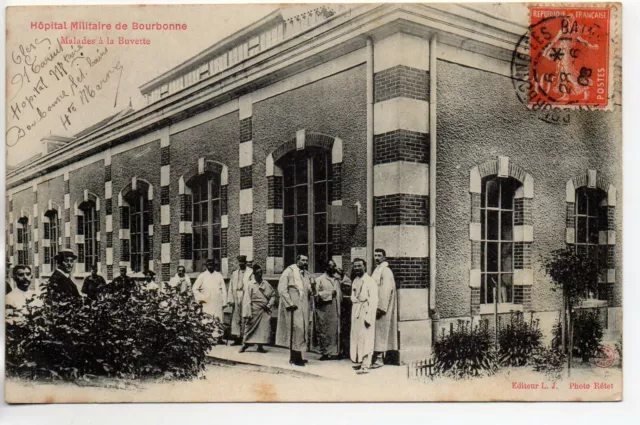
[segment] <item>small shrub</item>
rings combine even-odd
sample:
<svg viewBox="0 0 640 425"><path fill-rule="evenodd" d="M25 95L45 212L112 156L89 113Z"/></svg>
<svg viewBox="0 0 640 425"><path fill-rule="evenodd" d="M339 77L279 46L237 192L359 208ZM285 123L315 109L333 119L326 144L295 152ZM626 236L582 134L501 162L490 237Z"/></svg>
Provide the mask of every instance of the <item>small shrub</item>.
<svg viewBox="0 0 640 425"><path fill-rule="evenodd" d="M125 378L137 378L151 376L162 376L176 378L187 378L196 376L203 369L206 355L221 332L221 326L218 320L203 312L202 307L195 302L190 294L183 294L176 288L166 287L164 291L150 292L138 286L125 292L108 284L95 300L59 300L52 296L44 284L40 306L29 305L17 313L7 325L7 374L33 378L37 377L71 379L92 375Z"/></svg>
<svg viewBox="0 0 640 425"><path fill-rule="evenodd" d="M573 326L573 356L577 358L581 358L583 362L588 362L590 358L597 357L602 354L602 347L601 343L603 336L603 326L599 319L599 314L597 309L578 309L574 314L572 328ZM554 332L553 345L556 348L560 348L562 337L561 325L559 321L554 325L553 332ZM567 337L567 346L569 343L569 337Z"/></svg>
<svg viewBox="0 0 640 425"><path fill-rule="evenodd" d="M544 373L548 378L555 380L562 378L562 374L566 360L566 355L556 348L550 347L538 347L533 353L531 363L535 371Z"/></svg>
<svg viewBox="0 0 640 425"><path fill-rule="evenodd" d="M440 376L451 377L456 379L474 377L494 374L498 369L497 357L493 345L492 337L488 329L488 323L478 326L470 322L459 320L456 328L448 335L443 334L441 338L434 344L434 351L435 361L434 372Z"/></svg>
<svg viewBox="0 0 640 425"><path fill-rule="evenodd" d="M511 312L510 320L506 325L498 328L498 338L499 348L498 355L499 361L502 366L524 366L530 363L534 352L541 347L542 332L539 328L539 320L534 321L532 316L529 322L526 321L522 312Z"/></svg>

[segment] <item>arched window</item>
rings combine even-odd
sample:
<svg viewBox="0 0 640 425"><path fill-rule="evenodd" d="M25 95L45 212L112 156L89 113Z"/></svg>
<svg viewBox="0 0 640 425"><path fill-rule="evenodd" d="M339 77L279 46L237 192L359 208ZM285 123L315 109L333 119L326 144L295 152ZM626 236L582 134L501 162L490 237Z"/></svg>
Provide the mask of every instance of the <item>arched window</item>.
<svg viewBox="0 0 640 425"><path fill-rule="evenodd" d="M516 179L491 176L482 180L482 187L480 207L481 233L481 275L480 304L505 303L514 303L514 287L513 283L514 267L514 195L520 184ZM497 291L494 299L494 289Z"/></svg>
<svg viewBox="0 0 640 425"><path fill-rule="evenodd" d="M607 194L602 190L597 188L581 187L576 190L575 207L575 248L577 254L589 256L596 260L598 259L601 250L606 249L606 245L599 245L599 235L600 231L606 231L607 215ZM608 296L606 279L601 279L598 285L597 293L591 293L585 294L587 299L608 300Z"/></svg>
<svg viewBox="0 0 640 425"><path fill-rule="evenodd" d="M332 230L327 217L327 211L332 199L332 176L331 153L318 149L306 149L288 153L279 162L283 172L283 219L284 229L283 234L284 264L293 264L297 255L308 255L310 262L310 271L322 271L322 262L331 258L332 248Z"/></svg>
<svg viewBox="0 0 640 425"><path fill-rule="evenodd" d="M84 270L87 272L91 271L91 266L98 262L99 255L98 248L97 233L99 229L99 216L96 204L92 201L84 201L78 208L83 214L78 216L78 233L84 235L84 244L83 249L85 255L78 260L80 261L84 260Z"/></svg>
<svg viewBox="0 0 640 425"><path fill-rule="evenodd" d="M18 264L28 265L29 231L29 219L25 216L18 218L17 229L17 244L19 244L17 248L18 260Z"/></svg>
<svg viewBox="0 0 640 425"><path fill-rule="evenodd" d="M128 216L129 220L130 238L130 259L132 272L140 272L147 268L150 257L150 243L149 230L151 210L151 202L148 198L147 191L139 190L131 190L125 198L125 200L128 204L129 211Z"/></svg>
<svg viewBox="0 0 640 425"><path fill-rule="evenodd" d="M49 246L44 248L44 265L52 265L53 259L58 252L59 248L60 226L59 215L57 210L48 210L44 216L44 240L49 240Z"/></svg>
<svg viewBox="0 0 640 425"><path fill-rule="evenodd" d="M193 271L200 271L204 269L205 263L208 258L221 260L222 235L221 228L221 203L222 195L220 173L206 173L195 177L187 184L192 190L192 203Z"/></svg>

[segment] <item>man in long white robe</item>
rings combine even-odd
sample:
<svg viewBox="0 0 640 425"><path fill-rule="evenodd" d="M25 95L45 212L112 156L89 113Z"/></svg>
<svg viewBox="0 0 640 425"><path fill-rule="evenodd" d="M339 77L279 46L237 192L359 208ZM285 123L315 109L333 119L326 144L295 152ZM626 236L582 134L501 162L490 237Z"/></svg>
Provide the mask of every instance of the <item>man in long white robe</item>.
<svg viewBox="0 0 640 425"><path fill-rule="evenodd" d="M311 330L310 299L312 292L309 273L307 272L308 262L308 257L299 254L295 264L284 270L280 278L278 286L278 292L280 299L278 310L278 318L276 336L276 345L287 347L291 344L290 363L297 366L304 366L306 362L302 357L302 352L306 352L311 336ZM293 327L293 336L290 332Z"/></svg>
<svg viewBox="0 0 640 425"><path fill-rule="evenodd" d="M360 373L367 373L370 368L371 364L374 347L375 333L375 321L378 302L378 288L373 279L365 272L366 262L361 259L354 259L352 267L355 278L352 283L351 299L352 303L351 326L350 357L353 362L358 364L353 367Z"/></svg>
<svg viewBox="0 0 640 425"><path fill-rule="evenodd" d="M218 263L211 259L206 260L206 270L199 275L193 286L193 292L195 300L203 305L203 311L217 318L221 321L223 320L223 310L227 305L227 295L225 283L222 275L217 270Z"/></svg>
<svg viewBox="0 0 640 425"><path fill-rule="evenodd" d="M396 286L393 274L386 259L386 252L382 249L376 249L374 252L374 258L377 265L372 276L378 287L378 303L376 317L376 332L374 348L373 368L383 367L383 359L387 352L398 349L398 338L397 295Z"/></svg>
<svg viewBox="0 0 640 425"><path fill-rule="evenodd" d="M244 295L246 289L253 278L253 274L251 270L247 268L247 258L244 254L237 257L239 265L239 269L233 272L230 280L228 297L232 305L231 326L231 335L235 340L233 345L240 345L242 341L244 323L242 314Z"/></svg>
<svg viewBox="0 0 640 425"><path fill-rule="evenodd" d="M11 292L6 295L5 301L6 307L5 311L7 324L12 324L21 321L21 311L28 303L32 306L41 306L42 302L36 298L37 292L30 288L32 276L32 272L30 266L20 265L16 265L13 271L13 276L14 286Z"/></svg>

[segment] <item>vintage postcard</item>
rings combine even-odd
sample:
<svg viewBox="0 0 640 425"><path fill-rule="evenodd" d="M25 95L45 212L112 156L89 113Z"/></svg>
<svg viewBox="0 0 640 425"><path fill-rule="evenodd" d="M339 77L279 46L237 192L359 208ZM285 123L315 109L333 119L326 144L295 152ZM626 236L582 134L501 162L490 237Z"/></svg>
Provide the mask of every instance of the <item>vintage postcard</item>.
<svg viewBox="0 0 640 425"><path fill-rule="evenodd" d="M622 399L622 195L621 5L617 3L374 3L370 4L50 6L7 8L6 77L5 346L7 403L121 402L448 401L617 401Z"/></svg>

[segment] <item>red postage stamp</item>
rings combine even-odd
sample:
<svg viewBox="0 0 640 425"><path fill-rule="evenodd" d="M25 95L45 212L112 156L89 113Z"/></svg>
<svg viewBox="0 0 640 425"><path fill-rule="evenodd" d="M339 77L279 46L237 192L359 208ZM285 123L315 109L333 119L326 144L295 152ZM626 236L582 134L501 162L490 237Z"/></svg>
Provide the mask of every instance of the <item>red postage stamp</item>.
<svg viewBox="0 0 640 425"><path fill-rule="evenodd" d="M556 106L606 108L610 102L611 82L610 76L611 34L611 8L603 7L574 7L556 6L531 6L530 11L530 69L529 76L532 90L537 96L530 96L531 100L542 99L546 103Z"/></svg>

